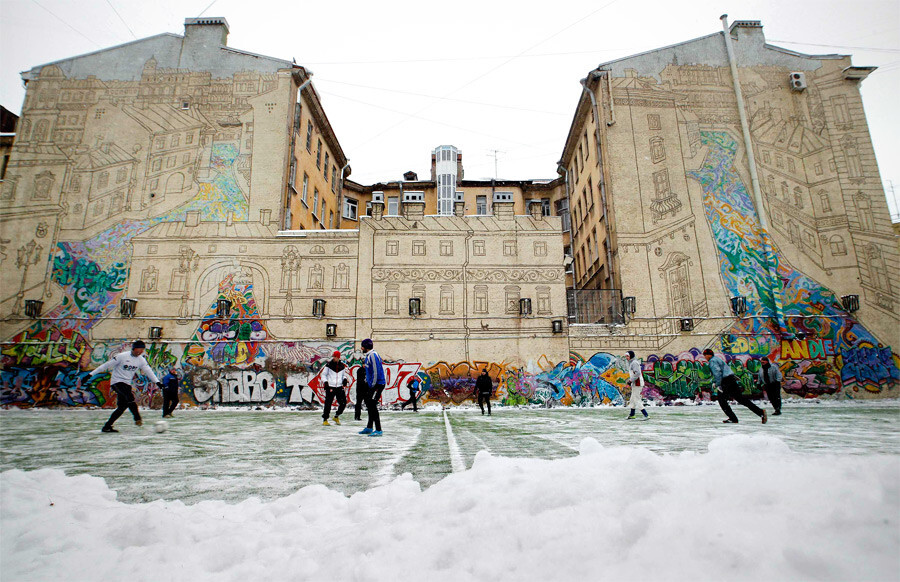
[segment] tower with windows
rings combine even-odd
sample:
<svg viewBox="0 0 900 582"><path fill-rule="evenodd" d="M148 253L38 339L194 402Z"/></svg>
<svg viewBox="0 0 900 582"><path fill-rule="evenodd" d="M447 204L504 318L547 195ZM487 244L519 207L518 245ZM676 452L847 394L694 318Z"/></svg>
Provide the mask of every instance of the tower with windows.
<svg viewBox="0 0 900 582"><path fill-rule="evenodd" d="M437 146L433 152L433 163L432 170L437 188L437 204L438 214L446 216L453 214L453 205L458 182L462 180L461 153L457 148L451 145Z"/></svg>

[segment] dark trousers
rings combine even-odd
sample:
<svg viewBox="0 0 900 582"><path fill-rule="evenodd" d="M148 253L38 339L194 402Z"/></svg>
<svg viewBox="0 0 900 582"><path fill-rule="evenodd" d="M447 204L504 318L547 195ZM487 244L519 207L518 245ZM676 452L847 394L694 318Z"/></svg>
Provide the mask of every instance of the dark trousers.
<svg viewBox="0 0 900 582"><path fill-rule="evenodd" d="M780 412L781 406L781 386L780 382L774 382L763 387L769 400L776 412Z"/></svg>
<svg viewBox="0 0 900 582"><path fill-rule="evenodd" d="M163 388L163 403L162 414L164 417L172 414L172 413L177 407L179 400L178 387L174 388Z"/></svg>
<svg viewBox="0 0 900 582"><path fill-rule="evenodd" d="M417 400L418 392L410 390L410 396L409 400L405 401L401 404L401 410L405 409L405 406L412 404L414 411L417 411Z"/></svg>
<svg viewBox="0 0 900 582"><path fill-rule="evenodd" d="M335 416L336 417L340 416L344 410L346 405L346 395L343 387L333 388L327 386L325 387L326 393L325 403L324 406L323 419L327 420L330 414L332 403L336 398L338 406Z"/></svg>
<svg viewBox="0 0 900 582"><path fill-rule="evenodd" d="M368 389L366 385L357 381L356 396L354 407L354 419L358 421L361 420L361 412L367 398Z"/></svg>
<svg viewBox="0 0 900 582"><path fill-rule="evenodd" d="M374 428L374 430L381 431L380 416L378 407L382 393L385 387L385 384L375 384L369 392L366 402L368 417L367 428Z"/></svg>
<svg viewBox="0 0 900 582"><path fill-rule="evenodd" d="M112 427L115 421L123 414L126 409L130 410L133 415L135 421L142 420L132 392L132 388L130 384L120 383L116 383L111 386L117 397L117 406L111 415L105 426Z"/></svg>
<svg viewBox="0 0 900 582"><path fill-rule="evenodd" d="M488 404L487 405L487 411L489 416L491 413L490 393L479 393L477 401L483 415L484 413L484 403Z"/></svg>
<svg viewBox="0 0 900 582"><path fill-rule="evenodd" d="M721 408L728 418L734 422L738 422L738 418L732 410L728 402L729 399L734 399L740 404L748 408L755 414L761 417L764 412L746 396L742 392L737 383L736 379L733 375L722 378L722 390L718 396L718 400Z"/></svg>

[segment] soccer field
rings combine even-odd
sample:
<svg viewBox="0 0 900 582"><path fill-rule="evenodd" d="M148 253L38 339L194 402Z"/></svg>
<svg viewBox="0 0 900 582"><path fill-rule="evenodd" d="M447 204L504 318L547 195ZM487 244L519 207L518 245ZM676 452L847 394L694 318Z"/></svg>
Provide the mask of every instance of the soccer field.
<svg viewBox="0 0 900 582"><path fill-rule="evenodd" d="M390 482L393 478L407 472L425 488L452 472L471 467L475 455L483 449L496 456L553 459L577 456L581 440L590 436L604 446L640 446L657 453L704 452L712 439L732 434L766 434L783 440L794 452L844 454L900 453L900 407L893 401L864 403L787 403L781 416L771 416L767 426L745 408L735 407L742 424L724 425L718 405L650 407L650 421L626 420L627 410L620 408L494 409L493 417L482 416L477 408L431 409L416 412L382 411L384 434L380 439L356 434L365 424L352 420L352 409L343 413L343 426L322 426L320 411L178 410L166 433L157 434L152 427L159 419L159 411L143 410L144 428L136 428L127 412L117 423L119 434L104 434L99 431L110 410L10 410L0 412L0 469L58 468L70 475L85 474L102 477L124 503L145 502L160 499L192 503L207 499L237 502L253 496L267 501L287 496L308 485L321 484L348 495Z"/></svg>

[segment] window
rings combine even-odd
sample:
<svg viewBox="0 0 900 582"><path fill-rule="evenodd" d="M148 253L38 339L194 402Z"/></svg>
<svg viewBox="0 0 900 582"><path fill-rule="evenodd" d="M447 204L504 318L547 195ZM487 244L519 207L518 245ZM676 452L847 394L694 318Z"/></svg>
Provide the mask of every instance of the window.
<svg viewBox="0 0 900 582"><path fill-rule="evenodd" d="M476 214L480 216L487 215L487 196L481 195L476 197Z"/></svg>
<svg viewBox="0 0 900 582"><path fill-rule="evenodd" d="M784 161L781 155L776 155L776 165L779 169L784 167Z"/></svg>
<svg viewBox="0 0 900 582"><path fill-rule="evenodd" d="M336 192L337 183L336 176L336 165L332 165L331 180L331 188L333 192Z"/></svg>
<svg viewBox="0 0 900 582"><path fill-rule="evenodd" d="M792 158L788 157L787 160L788 170L791 172L795 172L795 164Z"/></svg>
<svg viewBox="0 0 900 582"><path fill-rule="evenodd" d="M653 173L653 178L657 199L662 199L668 197L670 193L668 170L664 169Z"/></svg>
<svg viewBox="0 0 900 582"><path fill-rule="evenodd" d="M816 247L815 240L815 236L810 230L804 231L806 245L813 249Z"/></svg>
<svg viewBox="0 0 900 582"><path fill-rule="evenodd" d="M171 168L175 166L176 164L176 156L169 156L166 160L166 166L167 168Z"/></svg>
<svg viewBox="0 0 900 582"><path fill-rule="evenodd" d="M771 159L770 155L768 151L764 151L763 154L764 161L766 164L770 164L771 163Z"/></svg>
<svg viewBox="0 0 900 582"><path fill-rule="evenodd" d="M304 173L302 187L302 195L301 199L304 204L308 206L308 191L309 179L308 174Z"/></svg>
<svg viewBox="0 0 900 582"><path fill-rule="evenodd" d="M590 147L589 143L588 134L586 130L585 129L584 136L584 140L585 148L584 153L583 160L586 161L588 160Z"/></svg>
<svg viewBox="0 0 900 582"><path fill-rule="evenodd" d="M319 193L317 188L314 188L314 194L312 208L312 212L315 216L317 212L317 210L319 197Z"/></svg>
<svg viewBox="0 0 900 582"><path fill-rule="evenodd" d="M453 202L456 189L456 176L453 174L441 174L437 176L438 200L438 214L442 216L448 216L453 214Z"/></svg>
<svg viewBox="0 0 900 582"><path fill-rule="evenodd" d="M333 211L329 211L329 229L333 229L334 227L334 213Z"/></svg>
<svg viewBox="0 0 900 582"><path fill-rule="evenodd" d="M127 177L127 170L124 168L120 168L117 172L116 179L116 183L119 184L125 181Z"/></svg>
<svg viewBox="0 0 900 582"><path fill-rule="evenodd" d="M296 173L297 166L297 162L296 158L292 158L290 167L289 176L289 184L292 188L295 187Z"/></svg>
<svg viewBox="0 0 900 582"><path fill-rule="evenodd" d="M159 150L163 149L165 146L165 139L163 138L157 138L155 141L155 147L158 151Z"/></svg>
<svg viewBox="0 0 900 582"><path fill-rule="evenodd" d="M441 285L440 296L440 314L454 314L454 297L452 285Z"/></svg>
<svg viewBox="0 0 900 582"><path fill-rule="evenodd" d="M797 208L801 209L804 207L803 200L802 191L800 187L795 187L793 192L794 194L794 202Z"/></svg>
<svg viewBox="0 0 900 582"><path fill-rule="evenodd" d="M453 256L453 240L440 240L440 256Z"/></svg>
<svg viewBox="0 0 900 582"><path fill-rule="evenodd" d="M319 139L317 144L317 148L316 163L317 168L321 168L322 143L321 139Z"/></svg>
<svg viewBox="0 0 900 582"><path fill-rule="evenodd" d="M655 163L665 160L666 156L664 141L661 137L655 137L650 139L650 149L652 162Z"/></svg>
<svg viewBox="0 0 900 582"><path fill-rule="evenodd" d="M386 286L385 293L385 314L399 314L399 286L395 284L390 284Z"/></svg>
<svg viewBox="0 0 900 582"><path fill-rule="evenodd" d="M777 193L775 186L774 176L772 174L768 174L766 182L769 196L776 197Z"/></svg>
<svg viewBox="0 0 900 582"><path fill-rule="evenodd" d="M520 286L510 285L504 287L505 293L506 313L513 314L518 314L519 312Z"/></svg>
<svg viewBox="0 0 900 582"><path fill-rule="evenodd" d="M542 198L541 201L542 212L542 216L551 216L551 212L550 199L548 198Z"/></svg>
<svg viewBox="0 0 900 582"><path fill-rule="evenodd" d="M426 255L426 246L424 240L414 240L412 244L412 255L417 256L422 256Z"/></svg>
<svg viewBox="0 0 900 582"><path fill-rule="evenodd" d="M489 300L488 297L488 287L484 285L476 285L474 288L474 313L480 314L484 314L488 313Z"/></svg>
<svg viewBox="0 0 900 582"><path fill-rule="evenodd" d="M109 173L104 171L99 174L98 181L98 188L104 189L108 186L109 177Z"/></svg>
<svg viewBox="0 0 900 582"><path fill-rule="evenodd" d="M399 197L388 197L387 214L389 216L397 216L399 213Z"/></svg>
<svg viewBox="0 0 900 582"><path fill-rule="evenodd" d="M831 254L834 256L842 256L847 255L847 251L845 242L843 238L839 235L833 235L830 240L829 243Z"/></svg>
<svg viewBox="0 0 900 582"><path fill-rule="evenodd" d="M821 163L816 163L814 166L814 170L816 175L822 175L823 173L823 168Z"/></svg>
<svg viewBox="0 0 900 582"><path fill-rule="evenodd" d="M326 182L327 184L328 180L329 161L330 159L329 153L325 152L324 164L324 168L323 175Z"/></svg>
<svg viewBox="0 0 900 582"><path fill-rule="evenodd" d="M190 163L190 159L191 157L190 153L185 153L183 156L182 160L182 164L186 164Z"/></svg>
<svg viewBox="0 0 900 582"><path fill-rule="evenodd" d="M846 124L850 122L849 110L848 112L846 97L841 95L831 97L832 106L835 120L837 124Z"/></svg>
<svg viewBox="0 0 900 582"><path fill-rule="evenodd" d="M180 144L180 140L179 136L173 136L170 143L170 147L178 147Z"/></svg>
<svg viewBox="0 0 900 582"><path fill-rule="evenodd" d="M81 175L76 175L72 180L70 184L70 191L74 193L80 192L81 186Z"/></svg>
<svg viewBox="0 0 900 582"><path fill-rule="evenodd" d="M659 114L648 114L647 118L648 120L648 128L651 130L661 130L661 122Z"/></svg>
<svg viewBox="0 0 900 582"><path fill-rule="evenodd" d="M854 136L847 134L841 140L841 145L847 165L847 171L851 179L862 177L863 173L861 162L856 140Z"/></svg>
<svg viewBox="0 0 900 582"><path fill-rule="evenodd" d="M386 256L398 256L399 252L399 241L395 240L388 240L386 243Z"/></svg>
<svg viewBox="0 0 900 582"><path fill-rule="evenodd" d="M476 256L485 256L485 240L473 240L473 254Z"/></svg>
<svg viewBox="0 0 900 582"><path fill-rule="evenodd" d="M516 256L517 253L516 242L515 240L505 240L504 243L504 253L503 251L504 256Z"/></svg>
<svg viewBox="0 0 900 582"><path fill-rule="evenodd" d="M825 190L820 190L818 194L819 195L823 211L824 212L830 212L832 209L829 196Z"/></svg>
<svg viewBox="0 0 900 582"><path fill-rule="evenodd" d="M871 207L869 196L859 191L855 198L859 223L860 223L860 230L867 231L874 231L874 216Z"/></svg>
<svg viewBox="0 0 900 582"><path fill-rule="evenodd" d="M358 200L350 198L344 198L344 212L343 217L350 220L358 220Z"/></svg>
<svg viewBox="0 0 900 582"><path fill-rule="evenodd" d="M789 195L789 188L787 182L783 181L781 183L781 191L783 196L786 201Z"/></svg>
<svg viewBox="0 0 900 582"><path fill-rule="evenodd" d="M309 121L307 127L306 143L306 147L307 151L311 153L311 149L313 129L313 125L311 121Z"/></svg>
<svg viewBox="0 0 900 582"><path fill-rule="evenodd" d="M539 257L543 257L547 256L547 243L542 241L536 241L533 246L534 248L534 256Z"/></svg>
<svg viewBox="0 0 900 582"><path fill-rule="evenodd" d="M186 146L187 145L191 145L193 142L194 137L193 134L186 134L185 139Z"/></svg>
<svg viewBox="0 0 900 582"><path fill-rule="evenodd" d="M160 179L156 178L150 181L150 190L153 191L157 190L159 185L159 180Z"/></svg>
<svg viewBox="0 0 900 582"><path fill-rule="evenodd" d="M536 290L537 300L536 302L537 314L551 314L551 308L550 291L549 287L543 286L539 286Z"/></svg>
<svg viewBox="0 0 900 582"><path fill-rule="evenodd" d="M324 223L325 215L325 199L324 195L321 199L321 209L319 214L317 215L320 217L320 221Z"/></svg>
<svg viewBox="0 0 900 582"><path fill-rule="evenodd" d="M413 285L411 294L411 298L418 298L420 305L420 314L426 313L426 289L424 285Z"/></svg>
<svg viewBox="0 0 900 582"><path fill-rule="evenodd" d="M576 159L576 168L578 163L582 158L583 160L583 146L579 143L578 150L578 155Z"/></svg>
<svg viewBox="0 0 900 582"><path fill-rule="evenodd" d="M152 163L151 171L160 171L161 169L162 159L160 158L156 158Z"/></svg>
<svg viewBox="0 0 900 582"><path fill-rule="evenodd" d="M365 215L371 217L372 215L372 203L370 202L366 202L365 211Z"/></svg>

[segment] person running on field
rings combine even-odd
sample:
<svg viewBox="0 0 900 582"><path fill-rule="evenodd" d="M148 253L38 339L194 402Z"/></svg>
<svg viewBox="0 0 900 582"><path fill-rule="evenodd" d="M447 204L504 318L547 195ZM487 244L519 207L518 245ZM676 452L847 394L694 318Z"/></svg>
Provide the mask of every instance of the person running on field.
<svg viewBox="0 0 900 582"><path fill-rule="evenodd" d="M382 393L386 383L383 363L380 357L374 350L373 340L366 338L361 345L365 358L365 365L366 383L369 388L366 402L368 414L367 427L358 433L372 436L382 436L382 432L378 407Z"/></svg>
<svg viewBox="0 0 900 582"><path fill-rule="evenodd" d="M481 375L476 379L475 387L475 391L477 395L477 401L483 416L484 414L484 404L487 403L487 414L491 416L491 404L490 400L493 389L492 379L488 374L487 368L484 368Z"/></svg>
<svg viewBox="0 0 900 582"><path fill-rule="evenodd" d="M734 399L740 404L744 405L761 418L764 425L767 421L767 414L742 393L732 370L722 357L716 356L711 349L707 349L702 353L709 363L714 383L719 389L718 400L721 408L728 418L722 422L727 423L739 423L738 419L728 403L728 399Z"/></svg>
<svg viewBox="0 0 900 582"><path fill-rule="evenodd" d="M112 369L110 384L117 397L117 406L106 423L101 430L108 433L118 432L113 426L115 421L123 414L126 409L132 412L136 426L142 426L142 420L132 392L131 382L136 374L140 371L162 388L163 386L143 356L145 346L144 341L138 340L133 343L131 351L120 353L91 372L89 376L94 376Z"/></svg>
<svg viewBox="0 0 900 582"><path fill-rule="evenodd" d="M764 357L760 360L762 365L758 373L758 384L765 392L774 409L774 415L781 415L781 385L783 380L783 376L778 366L770 362L769 358Z"/></svg>
<svg viewBox="0 0 900 582"><path fill-rule="evenodd" d="M346 405L346 398L345 387L349 385L349 378L347 367L341 360L341 355L340 351L334 351L332 359L328 361L322 373L322 378L326 393L323 416L323 425L327 426L333 400L337 399L338 407L333 420L335 424L340 425L341 423L339 417L344 410Z"/></svg>
<svg viewBox="0 0 900 582"><path fill-rule="evenodd" d="M368 386L366 383L366 374L365 365L357 367L356 375L356 395L354 409L354 418L357 422L361 420L361 411L367 397L368 390Z"/></svg>
<svg viewBox="0 0 900 582"><path fill-rule="evenodd" d="M410 396L409 399L401 404L401 410L405 409L405 406L412 404L414 412L417 412L417 401L420 383L420 382L417 376L412 376L408 383L409 392Z"/></svg>
<svg viewBox="0 0 900 582"><path fill-rule="evenodd" d="M163 397L162 418L172 418L172 412L176 409L179 402L179 388L180 378L176 368L172 367L167 375L162 378L163 392Z"/></svg>
<svg viewBox="0 0 900 582"><path fill-rule="evenodd" d="M635 359L635 355L633 351L629 350L625 356L628 362L629 379L627 382L631 389L631 396L628 405L630 408L630 413L627 419L630 420L635 418L635 413L636 409L640 409L643 416L643 420L647 420L649 417L644 405L642 397L642 392L644 384L641 365L639 361Z"/></svg>

